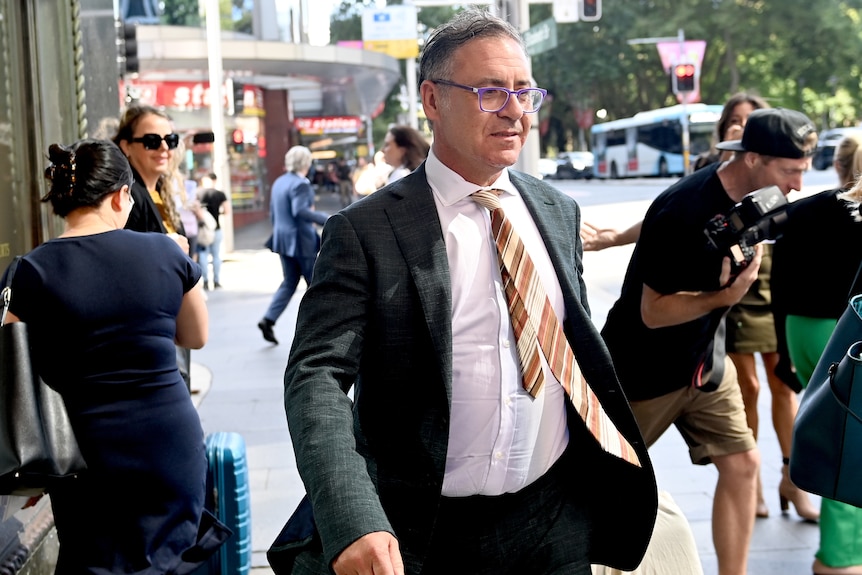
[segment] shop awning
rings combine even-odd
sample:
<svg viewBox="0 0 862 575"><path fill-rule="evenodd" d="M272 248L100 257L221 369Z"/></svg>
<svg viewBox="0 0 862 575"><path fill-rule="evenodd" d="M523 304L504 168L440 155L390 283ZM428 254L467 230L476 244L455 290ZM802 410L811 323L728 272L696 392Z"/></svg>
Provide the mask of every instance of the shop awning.
<svg viewBox="0 0 862 575"><path fill-rule="evenodd" d="M221 46L224 75L237 81L270 89L287 89L295 116L370 115L376 111L400 78L399 61L382 53L336 46L320 46L256 40L252 37L234 33L223 33ZM138 25L137 36L140 68L139 81L203 81L208 79L207 44L205 30L200 28L152 25Z"/></svg>

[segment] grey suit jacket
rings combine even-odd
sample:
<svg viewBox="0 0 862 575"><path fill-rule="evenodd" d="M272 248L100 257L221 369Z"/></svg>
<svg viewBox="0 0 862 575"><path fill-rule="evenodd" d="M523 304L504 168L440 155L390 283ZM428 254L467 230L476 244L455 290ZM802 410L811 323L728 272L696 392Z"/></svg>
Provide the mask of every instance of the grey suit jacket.
<svg viewBox="0 0 862 575"><path fill-rule="evenodd" d="M295 338L285 375L285 405L298 468L308 494L268 554L276 573L326 573L333 558L358 537L373 531L389 531L397 536L408 573L419 573L430 539L440 499L448 440L452 377L451 286L443 235L423 164L416 171L331 217L326 224L313 280L301 303ZM585 375L611 418L635 447L644 466L639 469L601 451L574 410L569 410L570 441L577 454L578 476L571 481L587 491L594 503L595 535L591 553L592 561L631 570L640 562L654 525L657 503L655 480L647 451L615 375L608 352L590 320L581 272L580 215L577 203L535 178L511 171L511 180L521 193L546 244L564 294L567 317L563 327ZM354 403L345 393L355 382Z"/></svg>

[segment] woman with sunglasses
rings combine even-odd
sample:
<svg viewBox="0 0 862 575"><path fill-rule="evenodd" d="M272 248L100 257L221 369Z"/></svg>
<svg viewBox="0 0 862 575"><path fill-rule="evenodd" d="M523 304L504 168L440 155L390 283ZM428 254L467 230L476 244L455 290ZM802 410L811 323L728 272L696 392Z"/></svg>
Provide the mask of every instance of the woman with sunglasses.
<svg viewBox="0 0 862 575"><path fill-rule="evenodd" d="M134 181L131 187L131 193L135 203L125 228L133 231L165 233L178 244L184 253L190 255L189 243L170 185L166 185L173 166L172 159L180 140L179 135L173 132L173 126L167 114L153 107L144 105L135 105L126 109L120 120L117 133L113 139L125 155L132 169ZM191 368L190 349L177 346L177 361L186 386L191 389L190 366Z"/></svg>
<svg viewBox="0 0 862 575"><path fill-rule="evenodd" d="M125 154L133 170L134 178L132 194L136 202L125 229L166 233L188 254L188 241L174 201L164 187L164 183L171 169L171 160L180 138L173 130L171 121L165 113L151 106L137 105L128 108L121 118L117 133L113 140Z"/></svg>

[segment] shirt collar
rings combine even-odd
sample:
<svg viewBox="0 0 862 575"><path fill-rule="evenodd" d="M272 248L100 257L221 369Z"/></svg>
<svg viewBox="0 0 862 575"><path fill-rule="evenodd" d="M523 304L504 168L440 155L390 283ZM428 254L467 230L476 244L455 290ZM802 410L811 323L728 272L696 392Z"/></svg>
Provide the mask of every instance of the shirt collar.
<svg viewBox="0 0 862 575"><path fill-rule="evenodd" d="M441 162L435 155L432 147L426 160L425 169L428 182L433 192L443 206L452 206L482 187L468 181ZM508 169L503 169L499 177L490 187L514 195L520 195L510 179Z"/></svg>

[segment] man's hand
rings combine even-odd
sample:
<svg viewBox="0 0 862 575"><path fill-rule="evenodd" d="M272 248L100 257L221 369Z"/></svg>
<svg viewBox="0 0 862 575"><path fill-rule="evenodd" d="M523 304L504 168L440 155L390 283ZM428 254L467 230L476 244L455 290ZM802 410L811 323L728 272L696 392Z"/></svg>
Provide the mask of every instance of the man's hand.
<svg viewBox="0 0 862 575"><path fill-rule="evenodd" d="M762 257L762 245L759 244L755 246L755 254L753 258L746 266L735 278L731 279L731 262L729 257L724 257L722 265L722 269L720 277L720 285L727 287L723 290L727 292L728 300L727 306L731 306L739 302L757 278Z"/></svg>
<svg viewBox="0 0 862 575"><path fill-rule="evenodd" d="M584 251L599 251L606 248L631 244L636 242L639 238L642 222L640 221L623 231L609 228L600 229L586 222L582 222L580 231L580 235L583 245Z"/></svg>
<svg viewBox="0 0 862 575"><path fill-rule="evenodd" d="M333 569L337 575L405 575L404 567L397 539L387 531L369 533L358 539L345 549L337 556L332 565Z"/></svg>
<svg viewBox="0 0 862 575"><path fill-rule="evenodd" d="M580 234L583 244L584 251L598 251L616 245L616 238L618 234L617 230L613 229L600 229L586 222L582 222Z"/></svg>
<svg viewBox="0 0 862 575"><path fill-rule="evenodd" d="M661 294L644 283L641 303L641 317L647 327L653 329L682 324L699 318L718 308L729 307L739 302L757 277L762 257L762 246L756 245L754 257L737 277L731 279L731 261L729 257L723 258L720 279L723 289L703 292L678 292L671 294Z"/></svg>

